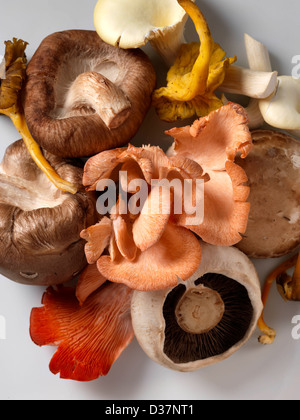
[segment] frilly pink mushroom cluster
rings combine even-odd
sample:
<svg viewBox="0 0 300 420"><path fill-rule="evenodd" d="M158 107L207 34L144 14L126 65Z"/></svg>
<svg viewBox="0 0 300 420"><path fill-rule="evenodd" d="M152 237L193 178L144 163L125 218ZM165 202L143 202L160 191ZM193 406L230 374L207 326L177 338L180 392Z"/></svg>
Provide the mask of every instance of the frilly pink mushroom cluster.
<svg viewBox="0 0 300 420"><path fill-rule="evenodd" d="M190 277L201 262L201 248L197 236L206 242L216 245L234 245L239 241L246 228L249 210L247 177L243 169L234 162L237 153L246 158L252 147L251 137L247 124L247 117L243 108L236 104L229 104L194 122L192 126L171 129L167 133L175 138L174 152L173 156L167 156L159 147L149 146L138 148L130 145L126 148L105 151L89 159L85 167L83 183L89 190L96 190L98 183L107 178L120 181L122 186L129 195L138 192L129 188L129 180L144 179L149 187L147 199L142 203L140 214L132 214L121 194L112 213L103 217L98 223L81 232L81 237L87 241L85 250L88 263L97 265L99 272L107 279L113 282L122 283L133 289L140 290L155 290L175 286L179 278L184 281ZM176 191L168 195L163 188L153 188L151 183L153 179L182 180L189 179L193 184L198 178L204 181L204 219L198 224L187 223L187 218L191 216L185 213L184 206L181 215L174 212L173 198ZM123 173L127 173L126 186L120 177ZM126 212L119 210L125 206ZM167 206L169 211L164 211Z"/></svg>

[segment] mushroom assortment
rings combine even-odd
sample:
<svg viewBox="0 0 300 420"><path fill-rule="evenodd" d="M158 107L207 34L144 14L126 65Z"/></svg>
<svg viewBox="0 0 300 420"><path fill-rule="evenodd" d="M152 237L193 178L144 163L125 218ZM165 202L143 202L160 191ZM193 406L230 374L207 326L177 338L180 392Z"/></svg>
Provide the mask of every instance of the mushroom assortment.
<svg viewBox="0 0 300 420"><path fill-rule="evenodd" d="M268 53L264 45L245 35L249 69L234 65L237 57L228 58L222 48L214 42L205 18L193 0L139 1L112 2L108 0L98 0L94 15L95 31L69 30L54 33L44 39L27 65L25 53L26 43L16 40L7 48L8 79L0 79L0 112L10 116L24 139L8 147L0 167L0 203L2 252L0 256L0 273L23 284L48 286L42 300L42 307L32 309L29 334L36 345L57 345L58 349L50 362L50 370L63 378L89 382L107 373L135 335L141 347L152 360L168 368L179 371L193 371L226 359L246 344L258 325L264 334L258 339L263 343L272 342L276 333L263 321L263 311L271 285L275 279L282 297L289 300L300 300L300 258L295 255L271 274L262 291L259 277L250 258L272 258L289 254L300 246L300 191L298 186L300 155L298 140L274 128L281 128L296 136L299 129L287 107L297 107L299 83L272 70ZM160 119L172 122L198 116L191 124L165 131L174 141L167 154L158 146L135 147L131 142L144 120L151 105L155 108ZM170 67L167 77L167 86L156 89L156 74L150 59L140 48L149 41ZM201 42L188 44L184 41L184 26L190 15ZM217 91L245 95L251 97L248 109L217 95ZM272 119L285 99L285 88L294 99L283 107L282 118ZM191 211L183 208L186 184L190 185ZM201 182L203 218L198 219L198 186ZM111 185L115 190L115 200L110 206L104 207ZM75 287L62 285L75 278ZM292 277L286 273L291 266L296 268ZM261 127L267 121L272 128Z"/></svg>

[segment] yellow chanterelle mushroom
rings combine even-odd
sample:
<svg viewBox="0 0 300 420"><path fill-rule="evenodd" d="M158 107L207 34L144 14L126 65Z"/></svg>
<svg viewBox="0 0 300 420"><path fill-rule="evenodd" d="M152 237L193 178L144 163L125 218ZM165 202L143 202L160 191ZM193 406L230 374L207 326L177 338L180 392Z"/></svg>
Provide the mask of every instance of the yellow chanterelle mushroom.
<svg viewBox="0 0 300 420"><path fill-rule="evenodd" d="M179 0L177 1L192 19L200 39L200 43L194 43L182 44L181 48L173 66L170 69L167 76L167 86L156 90L153 96L153 103L160 118L166 121L175 121L178 119L185 119L196 115L199 117L204 116L217 109L223 105L223 101L215 95L215 91L224 82L226 70L232 63L236 61L236 57L226 58L226 54L218 44L214 42L208 25L200 9L190 0Z"/></svg>

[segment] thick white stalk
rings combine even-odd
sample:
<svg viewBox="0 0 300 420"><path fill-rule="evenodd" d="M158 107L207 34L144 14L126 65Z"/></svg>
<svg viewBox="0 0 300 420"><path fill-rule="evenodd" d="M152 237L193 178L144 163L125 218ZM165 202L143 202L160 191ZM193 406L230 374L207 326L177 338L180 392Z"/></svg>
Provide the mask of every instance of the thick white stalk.
<svg viewBox="0 0 300 420"><path fill-rule="evenodd" d="M257 99L266 98L272 94L276 88L277 82L277 72L272 72L256 71L238 66L234 65L231 65L226 72L226 75L224 81L220 87L219 90L223 92L230 93L239 94L244 95L248 97Z"/></svg>

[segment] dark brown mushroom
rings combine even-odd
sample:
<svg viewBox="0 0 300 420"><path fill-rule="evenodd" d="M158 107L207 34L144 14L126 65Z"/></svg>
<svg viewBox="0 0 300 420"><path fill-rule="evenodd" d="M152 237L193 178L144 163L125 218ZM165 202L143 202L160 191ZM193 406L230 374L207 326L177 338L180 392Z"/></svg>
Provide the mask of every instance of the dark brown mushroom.
<svg viewBox="0 0 300 420"><path fill-rule="evenodd" d="M250 211L247 228L243 238L236 246L250 257L257 258L279 257L288 254L297 248L300 243L300 141L279 131L261 129L252 131L253 148L246 159L238 159L237 163L244 169L249 179L250 191L249 199L250 205Z"/></svg>
<svg viewBox="0 0 300 420"><path fill-rule="evenodd" d="M74 194L64 192L56 188L43 172L39 169L30 156L23 141L20 140L7 147L0 169L0 273L12 280L20 283L34 285L51 285L63 283L70 280L85 267L87 263L84 251L85 242L80 237L80 232L97 220L95 201L95 196L85 192L81 183L83 168L45 152L45 157L57 172L61 176L78 187L78 192Z"/></svg>
<svg viewBox="0 0 300 420"><path fill-rule="evenodd" d="M151 95L156 83L156 74L148 57L140 49L126 50L111 46L102 41L95 31L70 30L55 33L44 39L29 63L27 69L27 81L25 85L24 110L27 123L34 138L45 150L62 157L86 157L128 143L137 132L145 117L151 103Z"/></svg>

